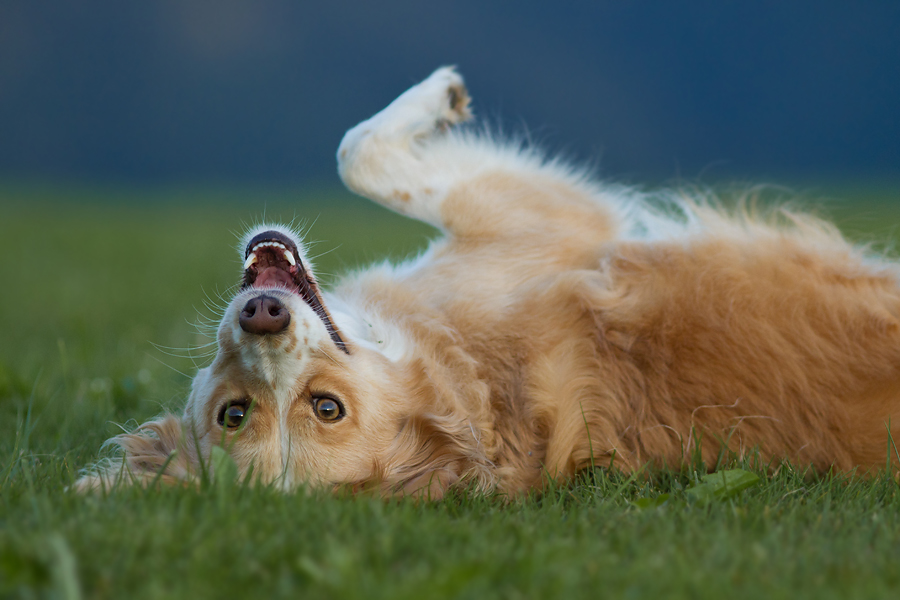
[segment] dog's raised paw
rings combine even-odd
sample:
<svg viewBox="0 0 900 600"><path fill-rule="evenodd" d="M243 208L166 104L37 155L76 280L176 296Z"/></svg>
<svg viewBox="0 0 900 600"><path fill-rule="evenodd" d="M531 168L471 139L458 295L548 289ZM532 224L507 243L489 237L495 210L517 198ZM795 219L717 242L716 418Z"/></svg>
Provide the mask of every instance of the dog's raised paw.
<svg viewBox="0 0 900 600"><path fill-rule="evenodd" d="M445 97L446 105L442 106L441 115L436 121L437 129L444 130L458 123L466 121L472 117L470 106L471 99L467 89L462 79L453 67L445 67L436 72L435 75L446 70L447 78L445 85Z"/></svg>
<svg viewBox="0 0 900 600"><path fill-rule="evenodd" d="M427 116L427 120L431 121L435 129L442 131L471 118L470 97L461 75L451 66L438 68L426 79L419 84L410 89L398 99L398 103L406 108Z"/></svg>

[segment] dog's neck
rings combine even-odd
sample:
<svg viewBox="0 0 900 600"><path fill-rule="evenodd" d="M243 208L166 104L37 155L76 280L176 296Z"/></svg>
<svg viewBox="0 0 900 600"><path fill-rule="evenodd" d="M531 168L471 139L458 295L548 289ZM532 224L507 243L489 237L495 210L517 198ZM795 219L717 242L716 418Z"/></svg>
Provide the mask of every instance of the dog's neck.
<svg viewBox="0 0 900 600"><path fill-rule="evenodd" d="M327 294L326 299L336 325L347 338L350 345L357 345L379 353L392 362L397 363L411 357L415 346L410 339L410 334L394 319L384 315L368 306L354 305L341 295Z"/></svg>

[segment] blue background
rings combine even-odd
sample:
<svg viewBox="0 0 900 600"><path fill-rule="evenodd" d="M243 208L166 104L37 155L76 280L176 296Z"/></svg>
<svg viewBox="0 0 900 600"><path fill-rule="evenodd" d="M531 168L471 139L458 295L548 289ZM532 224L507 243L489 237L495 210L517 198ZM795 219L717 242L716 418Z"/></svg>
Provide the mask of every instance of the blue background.
<svg viewBox="0 0 900 600"><path fill-rule="evenodd" d="M900 181L900 2L729 2L495 2L162 0L149 2L4 0L0 5L0 181L162 183L337 184L333 155L344 130L380 109L400 92L441 64L458 64L473 94L475 112L510 130L528 129L540 143L599 165L602 174L628 180L749 178L769 180Z"/></svg>

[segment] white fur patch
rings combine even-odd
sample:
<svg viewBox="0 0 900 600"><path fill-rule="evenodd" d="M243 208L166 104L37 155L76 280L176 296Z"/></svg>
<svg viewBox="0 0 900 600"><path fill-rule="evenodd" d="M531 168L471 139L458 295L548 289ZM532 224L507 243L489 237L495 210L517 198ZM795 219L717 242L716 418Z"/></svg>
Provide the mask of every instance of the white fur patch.
<svg viewBox="0 0 900 600"><path fill-rule="evenodd" d="M377 313L365 310L358 306L351 306L344 298L337 296L329 296L327 300L333 318L337 326L346 337L352 343L380 353L392 362L398 362L411 357L414 350L414 344L397 324Z"/></svg>

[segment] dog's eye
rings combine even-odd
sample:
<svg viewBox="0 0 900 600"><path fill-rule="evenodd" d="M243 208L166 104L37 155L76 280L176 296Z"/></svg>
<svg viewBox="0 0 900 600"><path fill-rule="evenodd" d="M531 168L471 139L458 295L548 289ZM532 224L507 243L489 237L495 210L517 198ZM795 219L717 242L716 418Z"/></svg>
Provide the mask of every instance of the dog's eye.
<svg viewBox="0 0 900 600"><path fill-rule="evenodd" d="M232 429L239 427L242 423L248 409L248 404L244 401L236 401L225 404L218 415L218 425Z"/></svg>
<svg viewBox="0 0 900 600"><path fill-rule="evenodd" d="M320 397L314 399L317 416L324 421L334 421L338 420L344 416L343 406L335 399L328 397Z"/></svg>

